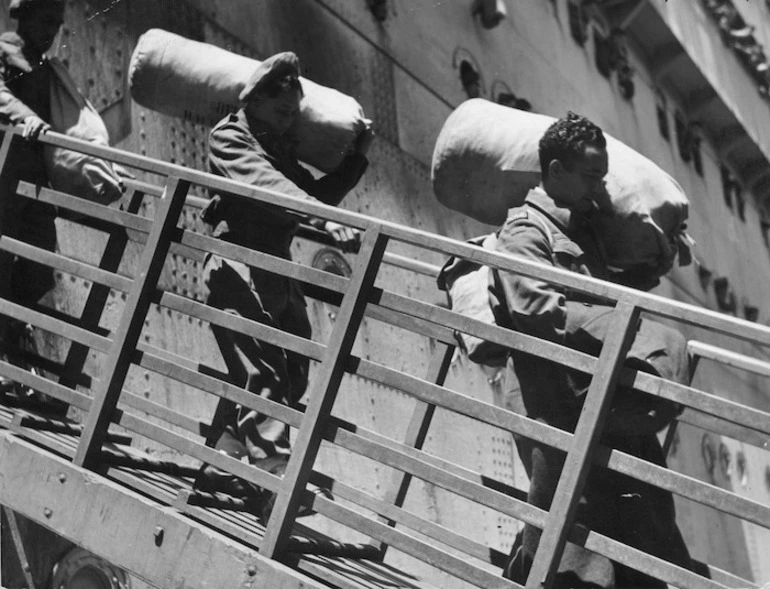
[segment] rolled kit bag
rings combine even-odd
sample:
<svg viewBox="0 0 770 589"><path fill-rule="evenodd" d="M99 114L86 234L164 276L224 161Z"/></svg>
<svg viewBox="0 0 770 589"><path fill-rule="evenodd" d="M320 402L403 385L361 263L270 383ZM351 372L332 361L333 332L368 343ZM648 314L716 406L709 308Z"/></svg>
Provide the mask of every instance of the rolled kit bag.
<svg viewBox="0 0 770 589"><path fill-rule="evenodd" d="M463 103L449 116L438 137L432 159L432 186L437 199L445 206L484 223L498 226L504 223L509 208L522 205L529 190L539 184L541 175L538 152L539 141L546 130L556 119L503 106L481 99L472 99ZM671 269L676 255L680 252L680 265L690 262L689 240L684 231L688 213L688 200L677 182L653 162L621 142L605 134L609 159L609 172L606 178L607 199L599 204L600 211L596 217L596 228L605 246L609 265L616 270L638 271L641 267L651 278L660 277Z"/></svg>
<svg viewBox="0 0 770 589"><path fill-rule="evenodd" d="M199 124L213 125L238 107L240 93L250 76L261 62L236 54L210 44L194 41L160 29L151 29L140 37L130 62L129 77L131 95L138 104L155 111ZM302 161L326 173L335 170L352 148L364 121L363 109L355 99L338 91L301 78L304 95L296 130L297 149L295 155Z"/></svg>

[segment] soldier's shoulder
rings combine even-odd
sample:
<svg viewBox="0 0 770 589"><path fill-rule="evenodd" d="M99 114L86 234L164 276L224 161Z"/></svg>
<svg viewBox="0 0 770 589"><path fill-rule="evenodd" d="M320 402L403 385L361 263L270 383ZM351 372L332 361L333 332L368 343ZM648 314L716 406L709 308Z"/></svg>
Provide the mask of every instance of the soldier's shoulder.
<svg viewBox="0 0 770 589"><path fill-rule="evenodd" d="M529 211L524 207L517 207L509 211L506 219L506 223L515 223L523 221L528 221L530 217Z"/></svg>

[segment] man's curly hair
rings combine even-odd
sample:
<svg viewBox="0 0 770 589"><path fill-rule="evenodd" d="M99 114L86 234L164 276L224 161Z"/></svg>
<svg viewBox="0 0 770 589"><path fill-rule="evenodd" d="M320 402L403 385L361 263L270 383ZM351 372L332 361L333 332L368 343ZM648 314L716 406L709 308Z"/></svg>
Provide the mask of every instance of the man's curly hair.
<svg viewBox="0 0 770 589"><path fill-rule="evenodd" d="M542 176L547 179L549 166L552 160L559 160L569 171L582 156L586 146L601 148L606 148L606 140L601 129L588 119L569 110L566 117L560 118L547 129L539 143L539 156Z"/></svg>

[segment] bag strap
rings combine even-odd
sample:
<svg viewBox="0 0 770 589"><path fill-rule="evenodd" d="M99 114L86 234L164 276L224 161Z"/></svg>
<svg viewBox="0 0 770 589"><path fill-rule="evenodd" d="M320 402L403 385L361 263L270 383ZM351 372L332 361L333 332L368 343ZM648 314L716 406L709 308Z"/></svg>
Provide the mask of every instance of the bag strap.
<svg viewBox="0 0 770 589"><path fill-rule="evenodd" d="M536 223L542 231L551 249L553 249L554 245L554 239L552 234L544 218L533 206L528 207L528 212L531 213L532 218L537 221Z"/></svg>

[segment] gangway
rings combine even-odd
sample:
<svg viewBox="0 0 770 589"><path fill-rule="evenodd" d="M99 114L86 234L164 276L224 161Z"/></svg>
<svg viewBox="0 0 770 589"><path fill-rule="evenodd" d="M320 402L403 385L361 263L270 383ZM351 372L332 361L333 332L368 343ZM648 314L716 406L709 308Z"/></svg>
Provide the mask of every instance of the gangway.
<svg viewBox="0 0 770 589"><path fill-rule="evenodd" d="M750 343L758 350L770 345L770 328L664 298L477 248L456 240L352 212L298 199L119 150L85 143L51 132L39 138L42 143L78 151L135 169L143 181L129 182L122 209L104 206L50 188L19 182L18 196L52 203L65 215L107 236L97 265L1 236L0 248L92 283L80 316L0 299L0 312L69 343L63 362L30 353L24 367L0 361L0 372L27 387L75 407L84 416L80 423L47 413L44 405L6 397L0 409L0 504L39 523L156 587L277 587L410 588L440 587L447 576L484 589L519 587L501 577L502 551L405 508L409 485L417 479L494 511L545 530L527 587L548 587L566 541L572 541L683 589L757 587L757 583L705 565L702 575L690 572L597 533L573 527L575 508L589 468L608 468L654 484L687 499L770 529L770 506L601 445L599 439L616 383L685 405L682 421L770 449L769 412L621 366L641 313L699 329L726 342ZM436 253L462 257L545 280L613 303L616 325L598 357L463 317L442 306L382 286L378 280L386 263L406 273L432 274L436 267L418 261ZM460 331L547 358L593 376L583 412L574 434L550 427L446 387L446 378ZM192 190L222 191L359 228L363 240L349 276L342 276L238 246L180 227L184 207L201 207ZM162 284L161 273L169 255L200 260L208 251L302 281L308 297L337 308L331 335L324 341L311 341L217 310ZM309 357L316 364L305 407L291 408L262 399L230 383L221 371L142 340L142 332L152 306L236 330ZM549 444L568 454L551 512L526 504L526 492L424 450L435 410L450 412ZM282 420L296 430L293 453L283 480L219 453L205 443L210 424L126 389L126 375L136 365L206 394L226 398ZM351 374L381 384L382 395L405 394L416 400L404 439L391 438L332 412L340 386ZM356 354L356 340L364 317L430 342L431 360L420 375ZM191 488L197 468L204 461L278 494L270 521L263 527L241 502L224 495L198 493ZM317 460L322 445L340 448L394 470L392 485L375 493L323 472ZM768 376L770 364L720 346L691 342L692 354ZM166 460L138 451L131 443L140 436L174 451L179 460ZM111 292L126 295L115 328L106 328L102 317ZM321 530L295 520L299 505L305 503L334 526ZM20 136L20 128L3 127L0 166ZM390 550L407 554L421 565L414 570L389 564ZM334 500L307 492L309 480L332 487ZM129 246L142 248L134 269L120 265ZM393 243L417 253L406 256L392 253ZM103 359L95 372L86 359L95 353ZM352 530L365 541L352 540L335 529Z"/></svg>

